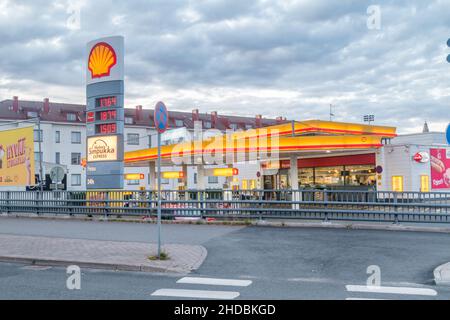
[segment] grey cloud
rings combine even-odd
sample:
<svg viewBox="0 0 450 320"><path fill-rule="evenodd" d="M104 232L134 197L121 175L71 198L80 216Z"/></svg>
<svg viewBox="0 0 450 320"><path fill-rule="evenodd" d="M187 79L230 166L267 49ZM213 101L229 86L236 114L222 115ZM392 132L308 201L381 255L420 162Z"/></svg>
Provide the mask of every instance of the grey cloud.
<svg viewBox="0 0 450 320"><path fill-rule="evenodd" d="M14 1L17 10L6 10L8 16L0 18L0 73L7 82L0 87L0 91L27 96L27 89L22 80L37 84L30 92L37 93L41 87L42 95L52 95L48 88L66 87L68 97L78 96L78 103L84 100L83 77L83 59L85 43L93 38L120 33L126 38L127 102L141 104L164 95L173 103L172 109L189 110L194 106L206 111L213 110L232 113L251 114L261 113L267 116L281 115L298 119L327 117L329 103L334 103L340 120L360 121L363 113L376 113L378 122L407 128L420 126L420 122L426 120L440 124L450 119L448 86L450 66L444 59L450 50L445 43L450 34L450 3L443 1L378 0L382 13L381 30L367 30L366 25L366 9L373 1L305 1L232 1L228 0L188 1L178 0L86 1L81 10L81 30L68 30L65 24L68 17L66 10L67 1ZM282 93L261 97L257 94L258 90ZM192 91L192 98L183 93ZM290 92L286 99L282 92ZM65 96L59 92L54 96Z"/></svg>

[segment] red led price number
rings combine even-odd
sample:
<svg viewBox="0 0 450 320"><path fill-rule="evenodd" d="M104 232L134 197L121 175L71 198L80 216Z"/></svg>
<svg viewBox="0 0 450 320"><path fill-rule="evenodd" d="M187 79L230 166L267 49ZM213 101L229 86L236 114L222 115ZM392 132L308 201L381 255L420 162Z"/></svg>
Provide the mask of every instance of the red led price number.
<svg viewBox="0 0 450 320"><path fill-rule="evenodd" d="M97 112L97 119L95 120L102 121L117 120L117 111L115 110L109 110L107 111L103 111Z"/></svg>
<svg viewBox="0 0 450 320"><path fill-rule="evenodd" d="M114 123L108 123L106 124L102 124L96 125L96 133L105 134L113 134L117 133L117 125Z"/></svg>
<svg viewBox="0 0 450 320"><path fill-rule="evenodd" d="M109 97L96 98L96 107L116 107L117 105L117 97L113 96Z"/></svg>

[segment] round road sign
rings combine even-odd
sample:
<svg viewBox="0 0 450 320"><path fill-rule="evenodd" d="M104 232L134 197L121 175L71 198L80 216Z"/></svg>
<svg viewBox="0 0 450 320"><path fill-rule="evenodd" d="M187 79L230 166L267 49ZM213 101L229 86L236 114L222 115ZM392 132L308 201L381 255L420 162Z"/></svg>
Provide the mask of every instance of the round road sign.
<svg viewBox="0 0 450 320"><path fill-rule="evenodd" d="M50 177L53 183L60 183L64 178L65 173L63 168L59 166L56 166L52 168L50 172Z"/></svg>
<svg viewBox="0 0 450 320"><path fill-rule="evenodd" d="M155 107L154 114L154 121L156 130L160 133L164 133L166 130L168 126L169 122L169 117L167 109L164 103L162 102L158 102Z"/></svg>

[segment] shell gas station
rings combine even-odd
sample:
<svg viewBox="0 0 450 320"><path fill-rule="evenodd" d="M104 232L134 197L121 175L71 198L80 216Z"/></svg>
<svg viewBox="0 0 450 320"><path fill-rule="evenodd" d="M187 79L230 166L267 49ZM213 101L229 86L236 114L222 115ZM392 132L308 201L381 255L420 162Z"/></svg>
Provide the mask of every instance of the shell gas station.
<svg viewBox="0 0 450 320"><path fill-rule="evenodd" d="M327 187L339 187L365 189L373 188L381 177L381 172L376 173L376 152L389 139L396 137L396 128L392 127L313 120L311 121L293 121L282 124L239 132L235 132L161 147L161 165L169 167L178 167L183 171L166 173L179 180L179 190L183 189L187 186L188 172L187 167L192 166L196 168L196 189L201 190L205 188L205 178L209 176L227 176L223 189L247 189L270 190ZM150 148L125 153L124 160L125 166L146 167L150 169L149 189L154 189L155 165L157 158L157 148ZM257 170L252 179L243 179L241 174L247 166L256 166Z"/></svg>

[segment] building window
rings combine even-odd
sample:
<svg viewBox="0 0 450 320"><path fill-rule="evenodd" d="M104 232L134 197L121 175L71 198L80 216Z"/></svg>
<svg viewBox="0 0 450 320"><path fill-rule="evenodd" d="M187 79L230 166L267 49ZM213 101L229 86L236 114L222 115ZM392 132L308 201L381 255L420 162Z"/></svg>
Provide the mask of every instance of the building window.
<svg viewBox="0 0 450 320"><path fill-rule="evenodd" d="M41 153L37 152L34 152L34 156L35 162L37 162L41 161L42 157L42 151Z"/></svg>
<svg viewBox="0 0 450 320"><path fill-rule="evenodd" d="M43 130L34 130L34 142L42 142L43 140Z"/></svg>
<svg viewBox="0 0 450 320"><path fill-rule="evenodd" d="M36 118L38 117L38 113L35 111L28 111L27 113L27 117L30 118Z"/></svg>
<svg viewBox="0 0 450 320"><path fill-rule="evenodd" d="M60 143L60 137L61 139L60 131L55 131L55 143Z"/></svg>
<svg viewBox="0 0 450 320"><path fill-rule="evenodd" d="M134 121L133 117L125 117L125 124L133 124L134 122Z"/></svg>
<svg viewBox="0 0 450 320"><path fill-rule="evenodd" d="M421 186L420 191L423 192L430 192L430 177L427 175L421 175L420 180L421 178Z"/></svg>
<svg viewBox="0 0 450 320"><path fill-rule="evenodd" d="M212 127L211 121L204 121L204 128L209 129Z"/></svg>
<svg viewBox="0 0 450 320"><path fill-rule="evenodd" d="M194 184L197 184L198 182L197 183L198 179L198 174L196 173L194 173L193 180L194 180Z"/></svg>
<svg viewBox="0 0 450 320"><path fill-rule="evenodd" d="M209 176L208 179L208 183L211 184L216 184L220 181L218 181L218 177L216 176Z"/></svg>
<svg viewBox="0 0 450 320"><path fill-rule="evenodd" d="M72 144L81 144L81 132L71 132L71 140Z"/></svg>
<svg viewBox="0 0 450 320"><path fill-rule="evenodd" d="M81 174L72 174L71 177L71 186L81 186Z"/></svg>
<svg viewBox="0 0 450 320"><path fill-rule="evenodd" d="M140 180L127 180L127 185L138 185L140 184Z"/></svg>
<svg viewBox="0 0 450 320"><path fill-rule="evenodd" d="M71 164L74 165L80 165L81 163L81 153L71 153Z"/></svg>
<svg viewBox="0 0 450 320"><path fill-rule="evenodd" d="M130 145L139 145L139 134L136 134L130 133L128 134L127 135L127 144Z"/></svg>
<svg viewBox="0 0 450 320"><path fill-rule="evenodd" d="M77 115L74 113L67 113L66 117L67 121L76 121L77 119Z"/></svg>
<svg viewBox="0 0 450 320"><path fill-rule="evenodd" d="M56 164L60 164L60 152L56 152L55 155L55 162Z"/></svg>
<svg viewBox="0 0 450 320"><path fill-rule="evenodd" d="M178 127L183 127L184 125L184 124L183 120L177 119L175 121L175 125Z"/></svg>
<svg viewBox="0 0 450 320"><path fill-rule="evenodd" d="M392 190L395 192L403 192L404 185L403 184L403 176L392 176Z"/></svg>

